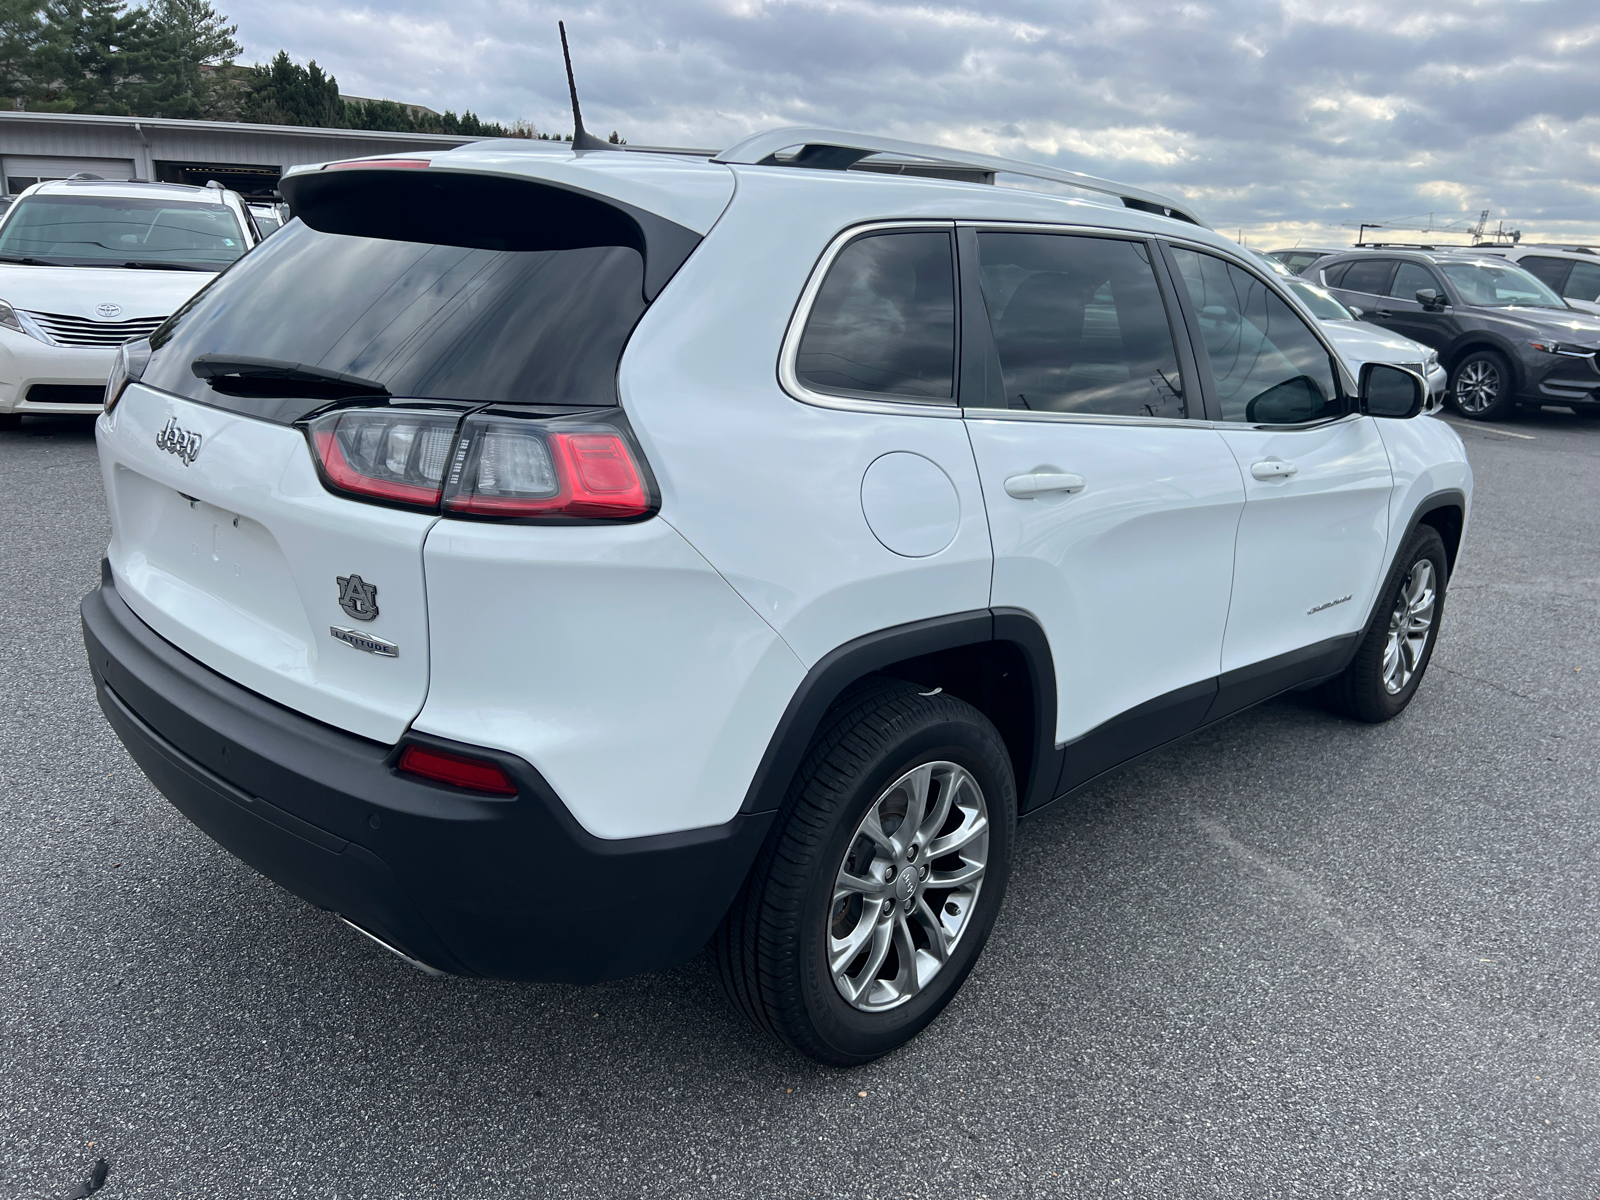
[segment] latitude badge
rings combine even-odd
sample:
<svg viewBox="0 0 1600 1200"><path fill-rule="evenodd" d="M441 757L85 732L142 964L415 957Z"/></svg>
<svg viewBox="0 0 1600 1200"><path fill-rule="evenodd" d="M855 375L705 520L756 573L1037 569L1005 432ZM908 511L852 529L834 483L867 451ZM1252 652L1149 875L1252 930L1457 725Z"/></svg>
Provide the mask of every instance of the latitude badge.
<svg viewBox="0 0 1600 1200"><path fill-rule="evenodd" d="M380 614L376 603L377 587L364 581L358 573L336 577L339 588L339 604L343 611L354 620L371 621Z"/></svg>

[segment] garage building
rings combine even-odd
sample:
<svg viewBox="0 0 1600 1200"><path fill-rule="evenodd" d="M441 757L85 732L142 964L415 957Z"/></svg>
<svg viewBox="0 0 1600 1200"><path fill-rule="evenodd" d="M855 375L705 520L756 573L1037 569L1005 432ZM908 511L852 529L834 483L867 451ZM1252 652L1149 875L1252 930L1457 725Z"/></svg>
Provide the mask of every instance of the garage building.
<svg viewBox="0 0 1600 1200"><path fill-rule="evenodd" d="M282 173L293 165L380 154L449 149L482 139L470 137L133 117L46 113L0 110L0 196L13 196L34 183L88 172L109 180L134 180L202 185L212 179L256 202L270 199Z"/></svg>

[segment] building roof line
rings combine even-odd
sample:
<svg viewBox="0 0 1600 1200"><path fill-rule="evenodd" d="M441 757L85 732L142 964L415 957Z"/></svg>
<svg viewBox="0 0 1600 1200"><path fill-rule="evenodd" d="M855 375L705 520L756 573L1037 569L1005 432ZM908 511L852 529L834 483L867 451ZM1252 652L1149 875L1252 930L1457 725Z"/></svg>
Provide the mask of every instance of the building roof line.
<svg viewBox="0 0 1600 1200"><path fill-rule="evenodd" d="M234 133L302 137L325 137L379 142L399 139L427 145L453 147L492 139L477 136L346 129L305 126L259 124L238 122L69 113L44 113L0 109L0 122L13 122L18 124L63 125L125 129L136 135L165 131L219 135Z"/></svg>

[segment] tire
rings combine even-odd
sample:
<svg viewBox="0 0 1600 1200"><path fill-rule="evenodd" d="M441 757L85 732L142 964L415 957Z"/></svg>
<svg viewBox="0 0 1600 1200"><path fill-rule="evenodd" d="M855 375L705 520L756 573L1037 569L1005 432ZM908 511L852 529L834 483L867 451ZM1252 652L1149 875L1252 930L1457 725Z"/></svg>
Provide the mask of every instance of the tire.
<svg viewBox="0 0 1600 1200"><path fill-rule="evenodd" d="M877 678L842 699L814 740L790 787L767 843L711 943L724 990L743 1015L799 1052L829 1065L848 1066L869 1062L903 1045L938 1016L969 974L993 927L1008 883L1016 818L1016 790L1008 751L994 726L971 705L943 693L928 695L902 681ZM909 837L910 811L919 787L927 794L924 819ZM960 853L921 853L930 834ZM975 862L982 872L948 890L937 885L971 876ZM839 891L847 864L856 888ZM831 950L842 967L838 982L828 960ZM936 946L933 925L946 931Z"/></svg>
<svg viewBox="0 0 1600 1200"><path fill-rule="evenodd" d="M1423 678L1436 643L1444 605L1448 567L1444 542L1434 527L1423 525L1414 531L1397 560L1354 658L1342 674L1328 683L1326 695L1336 710L1364 722L1379 723L1394 718L1407 707ZM1395 657L1391 658L1391 639Z"/></svg>
<svg viewBox="0 0 1600 1200"><path fill-rule="evenodd" d="M14 432L20 429L22 418L20 414L12 413L0 414L0 432Z"/></svg>
<svg viewBox="0 0 1600 1200"><path fill-rule="evenodd" d="M1472 420L1502 420L1516 410L1514 377L1509 363L1503 355L1494 350L1479 350L1466 355L1455 364L1450 372L1448 393L1455 408L1466 418Z"/></svg>

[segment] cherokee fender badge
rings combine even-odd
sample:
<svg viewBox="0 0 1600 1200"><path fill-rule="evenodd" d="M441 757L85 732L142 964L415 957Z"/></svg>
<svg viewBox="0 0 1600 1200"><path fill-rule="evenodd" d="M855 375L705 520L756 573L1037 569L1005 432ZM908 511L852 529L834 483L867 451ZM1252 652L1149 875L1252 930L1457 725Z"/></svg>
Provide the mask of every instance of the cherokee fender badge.
<svg viewBox="0 0 1600 1200"><path fill-rule="evenodd" d="M1350 593L1342 597L1316 605L1307 610L1307 615L1312 615L1349 601L1354 597Z"/></svg>
<svg viewBox="0 0 1600 1200"><path fill-rule="evenodd" d="M379 609L376 603L377 586L365 582L359 574L336 577L339 590L339 604L343 611L354 620L371 621L379 615Z"/></svg>
<svg viewBox="0 0 1600 1200"><path fill-rule="evenodd" d="M176 417L169 417L167 424L155 435L155 444L158 449L174 454L187 466L193 462L200 451L203 439L201 434L185 430L178 425Z"/></svg>
<svg viewBox="0 0 1600 1200"><path fill-rule="evenodd" d="M337 626L330 626L330 633L333 638L355 649L383 657L397 658L399 653L397 644L362 632Z"/></svg>

